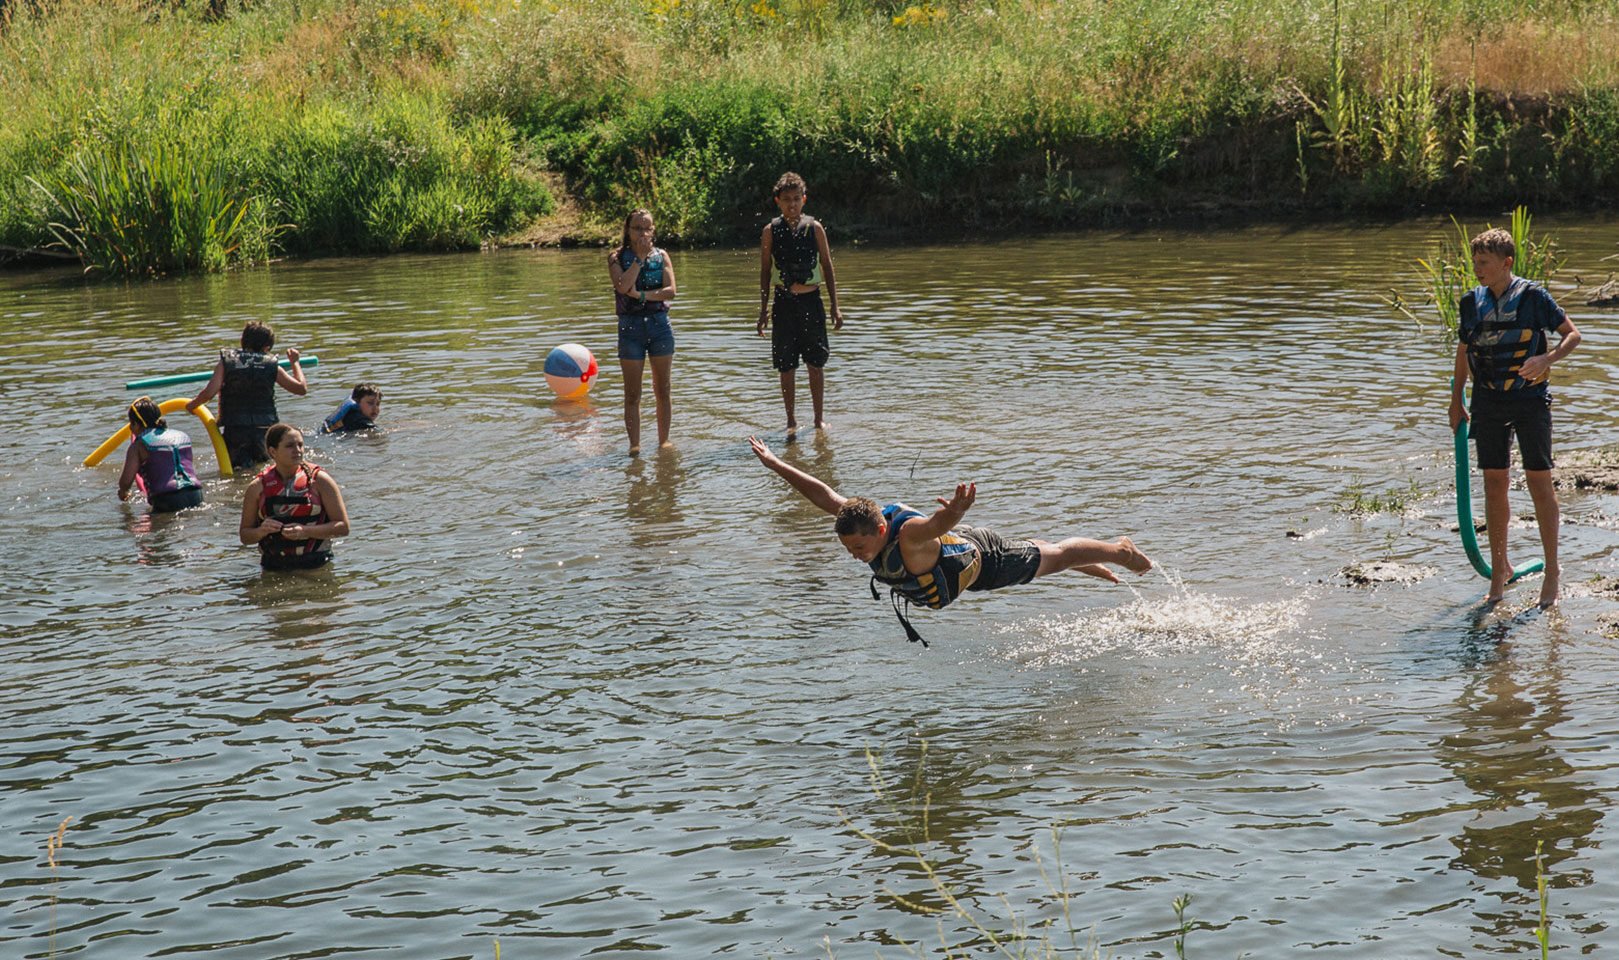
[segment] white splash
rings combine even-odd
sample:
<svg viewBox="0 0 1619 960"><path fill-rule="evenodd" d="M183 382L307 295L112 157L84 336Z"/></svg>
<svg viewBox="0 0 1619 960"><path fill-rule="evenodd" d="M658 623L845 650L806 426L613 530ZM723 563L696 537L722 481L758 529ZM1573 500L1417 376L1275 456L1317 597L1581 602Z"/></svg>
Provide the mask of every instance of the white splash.
<svg viewBox="0 0 1619 960"><path fill-rule="evenodd" d="M1253 664L1275 662L1280 658L1292 659L1302 652L1285 639L1298 631L1313 598L1312 590L1304 589L1284 600L1252 602L1190 591L1179 578L1166 572L1170 592L1166 595L1147 596L1131 588L1136 599L1117 608L1074 615L1026 620L1004 626L997 632L1017 636L1002 652L1009 658L1034 668L1081 662L1105 653L1124 651L1152 658L1208 648L1218 648L1234 655L1232 659Z"/></svg>

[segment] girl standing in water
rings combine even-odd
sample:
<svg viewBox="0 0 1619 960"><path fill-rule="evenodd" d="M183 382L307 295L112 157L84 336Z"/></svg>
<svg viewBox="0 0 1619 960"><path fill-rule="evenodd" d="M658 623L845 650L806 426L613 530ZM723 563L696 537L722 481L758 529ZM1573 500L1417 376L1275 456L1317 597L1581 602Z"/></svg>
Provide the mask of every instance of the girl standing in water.
<svg viewBox="0 0 1619 960"><path fill-rule="evenodd" d="M304 461L304 440L300 431L284 423L276 423L266 430L266 446L271 462L250 484L244 495L239 533L242 544L257 544L261 552L261 566L266 569L308 569L321 566L331 560L330 540L349 535L348 517L339 486L329 473Z"/></svg>
<svg viewBox="0 0 1619 960"><path fill-rule="evenodd" d="M637 208L626 218L620 247L610 253L608 262L618 321L618 354L624 378L624 419L632 457L640 453L640 404L644 367L650 357L660 447L668 446L672 413L670 378L675 344L667 306L677 293L674 270L667 253L653 245L654 222L649 211Z"/></svg>

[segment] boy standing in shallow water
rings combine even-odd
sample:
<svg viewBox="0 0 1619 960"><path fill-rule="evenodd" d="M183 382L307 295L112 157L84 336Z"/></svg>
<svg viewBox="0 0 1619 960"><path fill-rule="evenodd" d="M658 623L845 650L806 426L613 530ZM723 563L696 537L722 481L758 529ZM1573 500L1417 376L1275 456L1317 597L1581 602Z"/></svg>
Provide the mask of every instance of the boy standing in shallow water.
<svg viewBox="0 0 1619 960"><path fill-rule="evenodd" d="M1449 414L1452 432L1468 419L1485 483L1486 517L1492 574L1487 602L1500 602L1513 568L1507 558L1509 455L1512 436L1516 434L1543 544L1545 572L1539 604L1550 608L1559 598L1561 572L1557 555L1560 512L1552 476L1551 407L1548 379L1550 366L1573 351L1582 340L1579 331L1544 288L1511 273L1516 250L1510 232L1493 228L1473 238L1470 245L1475 275L1480 285L1461 298L1457 349ZM1470 375L1474 382L1470 414L1464 407L1463 388ZM1548 330L1560 333L1559 345L1548 350Z"/></svg>
<svg viewBox="0 0 1619 960"><path fill-rule="evenodd" d="M756 331L761 338L773 318L775 327L772 337L772 365L778 371L790 438L796 433L795 376L800 360L806 365L816 430L828 426L823 416L824 368L829 357L825 310L820 295L821 284L826 285L834 330L843 326L828 240L822 224L802 212L808 195L804 179L794 172L783 173L774 188L774 198L781 215L766 224L761 236L760 311Z"/></svg>

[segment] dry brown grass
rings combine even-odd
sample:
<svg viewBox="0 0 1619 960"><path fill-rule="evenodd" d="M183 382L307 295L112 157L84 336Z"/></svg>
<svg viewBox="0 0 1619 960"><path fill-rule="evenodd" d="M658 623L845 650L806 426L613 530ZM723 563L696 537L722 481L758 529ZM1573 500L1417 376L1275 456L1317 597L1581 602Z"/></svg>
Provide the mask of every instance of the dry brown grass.
<svg viewBox="0 0 1619 960"><path fill-rule="evenodd" d="M1557 24L1542 22L1507 23L1498 32L1475 39L1453 35L1440 42L1434 56L1435 75L1441 85L1465 89L1471 76L1475 76L1479 90L1512 95L1553 95L1573 92L1587 86L1610 85L1619 81L1615 50L1619 52L1619 20L1611 17L1605 20Z"/></svg>

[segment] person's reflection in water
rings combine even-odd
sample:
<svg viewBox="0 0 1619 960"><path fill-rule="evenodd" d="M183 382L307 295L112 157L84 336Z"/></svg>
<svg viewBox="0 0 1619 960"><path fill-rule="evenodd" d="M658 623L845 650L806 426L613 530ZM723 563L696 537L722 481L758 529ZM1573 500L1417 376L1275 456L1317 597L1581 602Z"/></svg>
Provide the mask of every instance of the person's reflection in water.
<svg viewBox="0 0 1619 960"><path fill-rule="evenodd" d="M329 614L347 606L343 577L332 564L307 570L258 570L244 582L244 594L249 604L269 614L277 624L267 639L299 643L326 633L335 626Z"/></svg>
<svg viewBox="0 0 1619 960"><path fill-rule="evenodd" d="M794 440L783 447L780 456L784 461L821 479L834 489L841 489L841 484L836 469L832 442L826 431L815 431L807 443L800 440ZM804 533L806 518L813 524L816 535L822 535L827 527L827 515L805 502L793 489L772 485L779 504L788 508L768 510L772 523L795 535ZM824 569L824 565L818 565L818 569Z"/></svg>
<svg viewBox="0 0 1619 960"><path fill-rule="evenodd" d="M173 512L151 512L143 505L125 501L120 504L125 530L133 536L136 553L135 562L141 565L164 566L179 566L187 561L187 553L185 536L189 518ZM192 510L193 514L201 513L205 507Z"/></svg>
<svg viewBox="0 0 1619 960"><path fill-rule="evenodd" d="M1560 873L1555 865L1594 845L1592 837L1602 818L1603 793L1556 749L1558 727L1574 719L1562 694L1563 668L1557 653L1565 639L1559 621L1549 622L1545 647L1517 648L1508 640L1512 631L1540 618L1538 610L1507 619L1496 616L1481 608L1463 639L1462 661L1475 669L1458 701L1454 717L1462 729L1440 740L1438 756L1475 795L1473 817L1451 841L1458 851L1451 865L1487 880L1510 880L1519 893L1498 893L1495 901L1476 905L1477 931L1494 942L1477 944L1482 949L1524 951L1534 943L1530 919L1538 914L1536 842L1544 842L1543 859L1551 888L1585 886L1593 881L1588 872ZM1545 650L1540 663L1526 662L1538 648ZM1588 918L1567 915L1561 919L1576 924Z"/></svg>
<svg viewBox="0 0 1619 960"><path fill-rule="evenodd" d="M650 457L633 458L625 464L628 482L626 507L627 531L632 543L639 548L669 548L673 540L668 531L659 529L664 525L682 523L685 518L679 499L679 491L688 476L679 449L674 447L658 448Z"/></svg>

